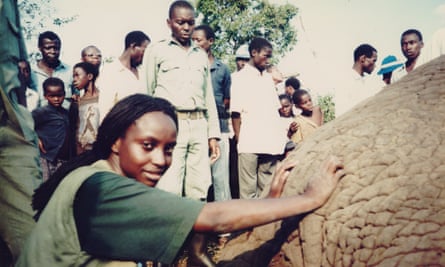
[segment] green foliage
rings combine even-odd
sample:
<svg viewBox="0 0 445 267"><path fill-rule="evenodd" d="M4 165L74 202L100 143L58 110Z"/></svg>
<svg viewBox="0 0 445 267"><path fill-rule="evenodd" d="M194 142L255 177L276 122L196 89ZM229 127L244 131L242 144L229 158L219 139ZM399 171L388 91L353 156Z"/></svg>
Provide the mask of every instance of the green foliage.
<svg viewBox="0 0 445 267"><path fill-rule="evenodd" d="M28 40L36 36L51 24L59 26L74 21L78 16L73 16L64 18L54 17L56 10L52 4L52 0L18 0L18 6L19 10L21 19L21 24L24 38Z"/></svg>
<svg viewBox="0 0 445 267"><path fill-rule="evenodd" d="M318 102L318 104L322 110L324 115L324 123L326 123L335 119L335 104L333 99L333 95L327 94L329 95L322 96L318 96L317 100Z"/></svg>
<svg viewBox="0 0 445 267"><path fill-rule="evenodd" d="M22 32L28 48L29 58L32 62L37 59L39 55L38 51L34 51L37 44L37 38L40 33L48 29L50 25L62 26L67 23L74 21L77 17L77 15L69 17L53 17L58 12L52 3L53 0L18 0L18 7L20 14Z"/></svg>
<svg viewBox="0 0 445 267"><path fill-rule="evenodd" d="M293 48L297 40L297 35L296 30L290 22L296 16L298 9L294 6L289 4L281 5L274 5L264 0L198 0L196 6L198 15L202 17L202 24L206 24L212 27L216 33L216 38L213 50L214 54L233 67L234 57L236 49L243 44L248 43L254 37L258 36L266 38L273 44L275 57L281 58L283 56Z"/></svg>

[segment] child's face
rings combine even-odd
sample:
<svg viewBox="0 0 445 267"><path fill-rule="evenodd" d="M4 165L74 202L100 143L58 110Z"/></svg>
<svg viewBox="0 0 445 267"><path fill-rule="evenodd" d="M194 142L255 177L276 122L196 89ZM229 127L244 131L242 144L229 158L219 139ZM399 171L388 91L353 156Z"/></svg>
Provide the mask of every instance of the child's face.
<svg viewBox="0 0 445 267"><path fill-rule="evenodd" d="M80 90L86 88L91 79L90 78L91 75L88 75L84 70L85 69L83 69L79 67L73 69L73 84L77 90L78 89Z"/></svg>
<svg viewBox="0 0 445 267"><path fill-rule="evenodd" d="M304 111L313 111L313 105L311 97L309 94L303 94L300 99L300 101L299 105L296 106Z"/></svg>
<svg viewBox="0 0 445 267"><path fill-rule="evenodd" d="M281 103L280 114L283 117L291 117L292 107L292 105L288 99L281 99L280 102Z"/></svg>
<svg viewBox="0 0 445 267"><path fill-rule="evenodd" d="M62 87L58 86L51 86L51 85L46 88L46 89L44 97L48 102L48 104L53 106L56 107L60 107L62 104L65 98L65 92Z"/></svg>

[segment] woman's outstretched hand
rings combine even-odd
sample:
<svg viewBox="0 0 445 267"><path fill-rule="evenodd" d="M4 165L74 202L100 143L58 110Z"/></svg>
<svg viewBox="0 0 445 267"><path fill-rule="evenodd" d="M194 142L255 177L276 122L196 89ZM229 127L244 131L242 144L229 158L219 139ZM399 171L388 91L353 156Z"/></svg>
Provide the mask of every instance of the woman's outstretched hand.
<svg viewBox="0 0 445 267"><path fill-rule="evenodd" d="M316 199L323 204L328 198L335 188L339 180L344 174L342 160L335 156L329 156L322 164L318 172L313 175L309 181L308 187L305 191L304 195ZM298 164L298 160L294 160L290 157L285 159L277 168L270 186L270 190L267 198L279 198L281 195L288 178L291 170Z"/></svg>
<svg viewBox="0 0 445 267"><path fill-rule="evenodd" d="M292 158L287 157L283 162L279 163L275 171L270 187L269 193L267 197L270 198L279 198L283 192L284 186L286 182L291 170L298 164L298 161L294 160L290 159Z"/></svg>
<svg viewBox="0 0 445 267"><path fill-rule="evenodd" d="M329 156L322 164L318 172L312 176L306 189L304 193L305 196L310 197L317 201L320 206L324 204L335 189L340 178L344 176L344 168L343 161L339 158L335 156Z"/></svg>

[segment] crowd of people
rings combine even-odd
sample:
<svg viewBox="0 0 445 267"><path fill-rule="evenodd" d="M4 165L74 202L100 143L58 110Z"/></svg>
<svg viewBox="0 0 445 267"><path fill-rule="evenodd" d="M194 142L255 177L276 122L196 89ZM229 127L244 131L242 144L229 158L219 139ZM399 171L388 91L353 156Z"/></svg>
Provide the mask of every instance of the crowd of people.
<svg viewBox="0 0 445 267"><path fill-rule="evenodd" d="M232 233L309 211L325 203L343 173L341 160L333 156L325 161L302 195L279 199L285 183L290 171L297 163L287 154L310 136L324 123L324 112L312 99L310 90L301 88L304 83L295 77L284 78L277 68L270 63L274 47L266 38L256 37L236 51L236 70L232 74L227 65L213 55L212 48L216 37L212 28L207 25L195 26L195 9L188 1L179 0L172 3L168 12L167 23L171 31L171 38L154 43L143 31L132 31L125 36L123 52L114 62L103 65L101 50L93 44L80 50L80 60L72 66L60 60L62 41L56 33L47 30L39 35L37 44L42 57L33 64L24 59L18 60L17 71L20 84L15 88L17 102L31 111L38 144L42 182L32 200L37 225L30 233L16 266L62 266L124 261L144 265L147 261L172 264L184 248L189 250L190 260L205 266L215 266L206 253L206 232L214 232L225 238ZM346 70L341 92L336 95L336 115L339 116L380 89L367 86L367 79L376 67L377 49L368 44L361 44L354 50L352 71ZM401 62L391 55L385 58L378 73L386 84L393 83L426 61L422 57L423 37L418 30L410 29L401 34L401 49L407 61Z"/></svg>

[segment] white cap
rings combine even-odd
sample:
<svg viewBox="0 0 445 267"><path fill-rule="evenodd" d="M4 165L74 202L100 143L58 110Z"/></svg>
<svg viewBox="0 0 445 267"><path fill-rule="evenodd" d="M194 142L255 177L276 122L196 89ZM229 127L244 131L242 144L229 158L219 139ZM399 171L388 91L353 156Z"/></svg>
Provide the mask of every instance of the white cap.
<svg viewBox="0 0 445 267"><path fill-rule="evenodd" d="M235 58L250 59L250 54L248 49L248 45L246 44L242 44L236 51Z"/></svg>

